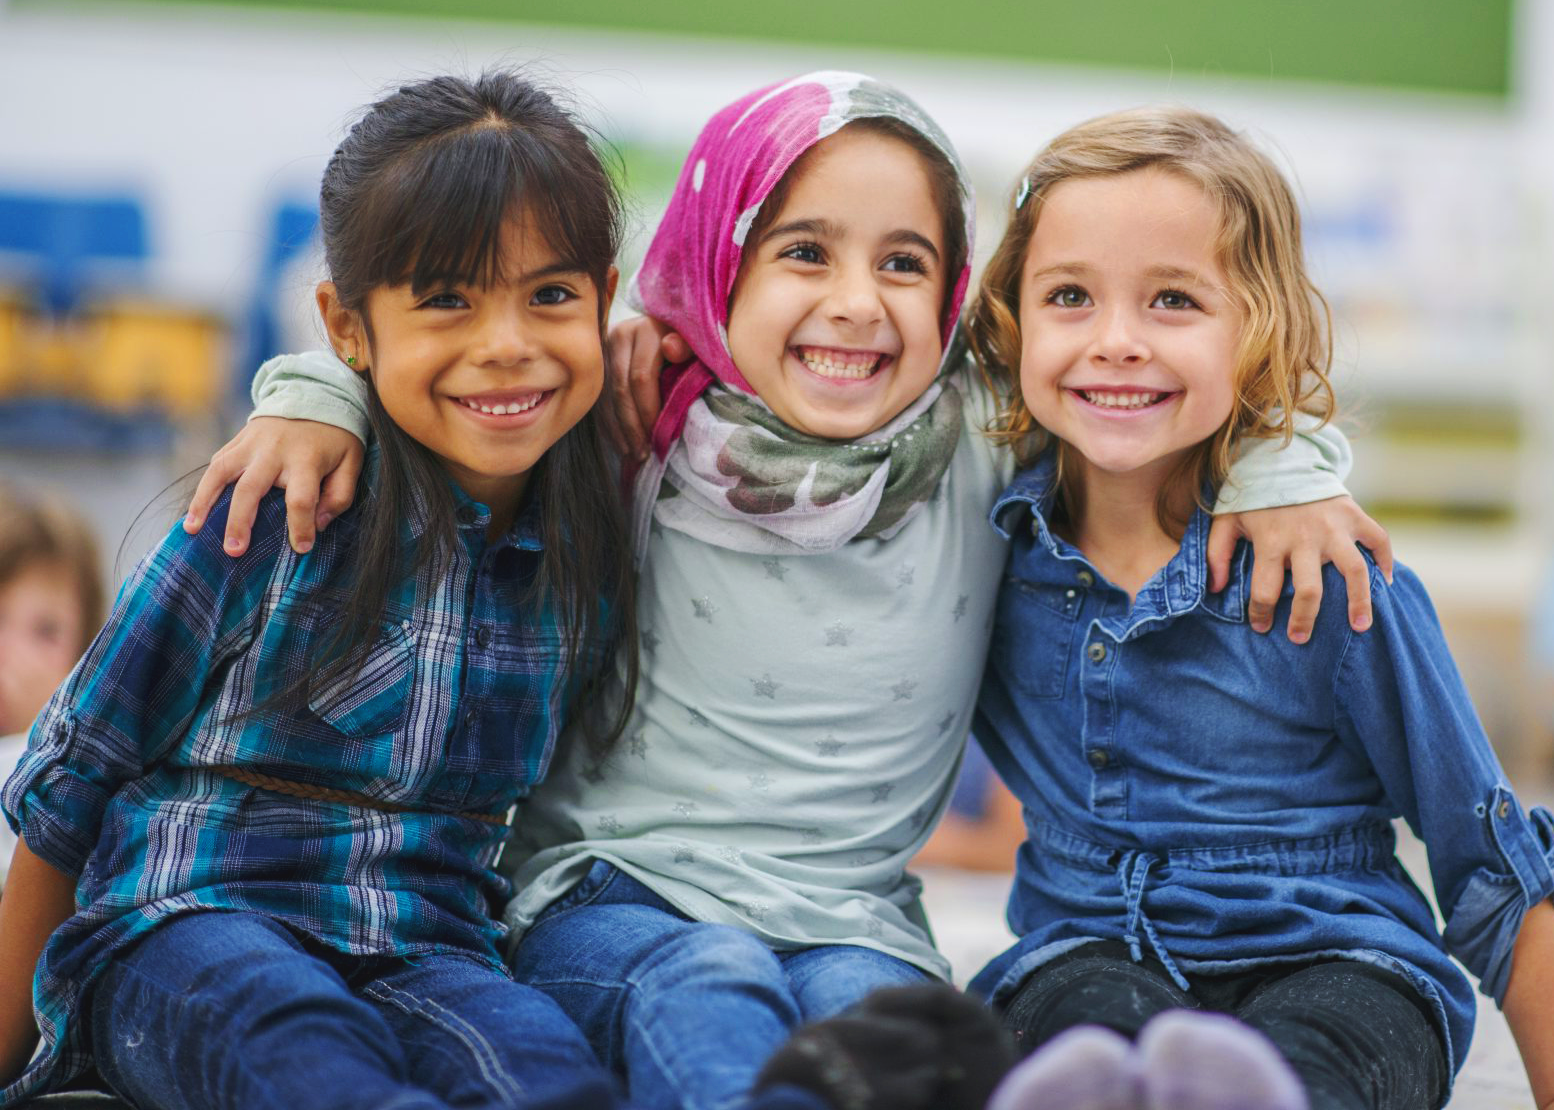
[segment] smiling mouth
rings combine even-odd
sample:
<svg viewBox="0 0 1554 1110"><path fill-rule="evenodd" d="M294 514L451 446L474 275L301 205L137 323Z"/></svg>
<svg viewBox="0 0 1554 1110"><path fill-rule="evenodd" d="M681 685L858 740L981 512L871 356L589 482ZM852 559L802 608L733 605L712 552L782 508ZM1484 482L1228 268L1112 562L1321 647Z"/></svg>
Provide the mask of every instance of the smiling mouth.
<svg viewBox="0 0 1554 1110"><path fill-rule="evenodd" d="M876 374L888 359L888 355L875 351L862 351L803 346L795 346L792 351L808 370L820 377L833 380L850 381L864 380Z"/></svg>
<svg viewBox="0 0 1554 1110"><path fill-rule="evenodd" d="M498 403L462 397L456 398L457 402L470 410L489 415L512 415L526 412L541 403L549 395L549 391L542 391L509 400L504 403Z"/></svg>
<svg viewBox="0 0 1554 1110"><path fill-rule="evenodd" d="M1088 403L1097 407L1122 411L1134 411L1152 407L1176 396L1178 392L1162 391L1158 392L1130 390L1125 391L1081 389L1070 390Z"/></svg>

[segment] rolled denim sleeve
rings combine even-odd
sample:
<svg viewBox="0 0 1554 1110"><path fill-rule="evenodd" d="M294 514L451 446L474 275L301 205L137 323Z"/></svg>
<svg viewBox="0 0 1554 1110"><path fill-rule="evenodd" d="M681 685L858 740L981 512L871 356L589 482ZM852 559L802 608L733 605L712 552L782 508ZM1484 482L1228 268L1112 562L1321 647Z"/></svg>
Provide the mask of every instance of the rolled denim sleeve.
<svg viewBox="0 0 1554 1110"><path fill-rule="evenodd" d="M1309 503L1343 495L1349 492L1343 484L1352 466L1352 452L1345 434L1331 423L1323 423L1308 414L1298 413L1295 420L1296 433L1288 446L1275 439L1244 439L1221 490L1214 510L1217 515Z"/></svg>
<svg viewBox="0 0 1554 1110"><path fill-rule="evenodd" d="M256 407L248 419L261 416L311 420L342 428L364 442L368 440L367 393L364 377L345 366L329 351L311 351L298 354L280 355L263 363L252 382L251 395Z"/></svg>
<svg viewBox="0 0 1554 1110"><path fill-rule="evenodd" d="M229 492L212 513L212 525L191 537L178 527L139 565L120 591L108 622L34 724L25 753L0 794L7 822L39 857L65 873L79 876L97 843L108 804L121 785L139 776L180 740L202 702L211 673L250 643L271 572L284 547L284 499L274 494L264 500L250 551L235 560L221 553Z"/></svg>
<svg viewBox="0 0 1554 1110"><path fill-rule="evenodd" d="M1350 633L1335 677L1338 733L1365 748L1392 802L1425 843L1448 948L1480 981L1480 989L1501 1003L1508 983L1513 946L1528 907L1554 894L1554 817L1541 808L1526 814L1519 805L1491 748L1448 650L1437 616L1420 582L1407 568L1399 567L1390 587L1373 567L1371 585L1376 624L1365 635Z"/></svg>

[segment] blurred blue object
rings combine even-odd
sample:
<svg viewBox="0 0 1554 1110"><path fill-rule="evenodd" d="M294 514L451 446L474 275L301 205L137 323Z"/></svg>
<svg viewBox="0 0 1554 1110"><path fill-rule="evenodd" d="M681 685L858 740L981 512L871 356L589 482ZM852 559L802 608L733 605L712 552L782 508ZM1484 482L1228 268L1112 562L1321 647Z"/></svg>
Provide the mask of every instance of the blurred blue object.
<svg viewBox="0 0 1554 1110"><path fill-rule="evenodd" d="M110 410L78 400L46 397L9 398L0 403L0 446L10 450L47 451L86 451L112 453L163 452L170 450L173 440L173 431L164 413L154 409L127 413Z"/></svg>
<svg viewBox="0 0 1554 1110"><path fill-rule="evenodd" d="M311 245L318 223L318 211L315 204L283 200L274 211L266 252L256 282L249 316L245 348L241 353L233 384L240 409L248 408L248 390L253 377L262 362L280 353L281 340L277 306L286 268Z"/></svg>
<svg viewBox="0 0 1554 1110"><path fill-rule="evenodd" d="M0 191L0 251L12 256L5 261L21 272L17 276L37 291L43 309L57 316L72 311L84 290L102 279L106 269L128 265L137 267L148 257L148 240L142 206L136 197L121 195L77 195Z"/></svg>

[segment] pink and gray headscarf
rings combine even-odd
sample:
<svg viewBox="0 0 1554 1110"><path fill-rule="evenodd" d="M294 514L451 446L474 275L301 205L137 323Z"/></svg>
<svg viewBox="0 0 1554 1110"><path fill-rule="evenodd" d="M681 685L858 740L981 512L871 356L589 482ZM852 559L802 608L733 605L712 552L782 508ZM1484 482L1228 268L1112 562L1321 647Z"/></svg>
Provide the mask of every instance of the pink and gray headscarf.
<svg viewBox="0 0 1554 1110"><path fill-rule="evenodd" d="M959 435L959 396L940 381L890 424L852 444L818 440L786 427L760 402L730 356L727 338L728 308L745 242L762 204L801 155L854 119L885 118L905 123L943 153L960 181L968 258L954 284L942 325L946 350L967 289L973 216L971 191L952 145L926 113L900 91L858 73L815 72L748 94L719 112L706 124L686 160L671 200L627 296L634 306L682 334L697 357L664 372L664 406L652 432L654 454L638 479L639 525L658 497L660 480L698 505L682 505L664 522L734 549L798 554L828 550L855 537L892 535L939 482Z"/></svg>

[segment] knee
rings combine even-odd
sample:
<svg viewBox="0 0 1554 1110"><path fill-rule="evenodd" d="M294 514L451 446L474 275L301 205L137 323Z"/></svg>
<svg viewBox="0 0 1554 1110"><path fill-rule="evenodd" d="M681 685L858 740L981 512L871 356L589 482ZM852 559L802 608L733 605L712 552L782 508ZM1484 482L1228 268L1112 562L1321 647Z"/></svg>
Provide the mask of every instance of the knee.
<svg viewBox="0 0 1554 1110"><path fill-rule="evenodd" d="M715 924L692 923L666 938L642 961L632 979L636 985L660 987L722 987L737 986L745 989L788 994L786 979L776 955L759 939L736 928Z"/></svg>

